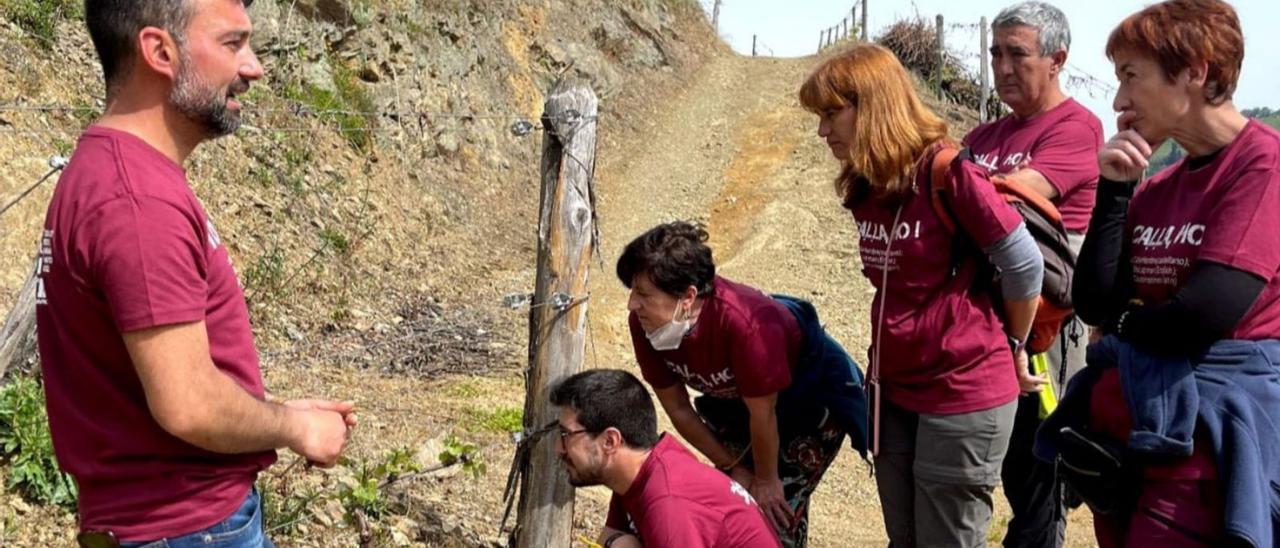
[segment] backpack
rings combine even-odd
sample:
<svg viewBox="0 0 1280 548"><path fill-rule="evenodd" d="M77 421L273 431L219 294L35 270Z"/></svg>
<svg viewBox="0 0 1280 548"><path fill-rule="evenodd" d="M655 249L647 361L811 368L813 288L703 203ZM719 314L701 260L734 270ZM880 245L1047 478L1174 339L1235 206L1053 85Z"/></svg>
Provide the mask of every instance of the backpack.
<svg viewBox="0 0 1280 548"><path fill-rule="evenodd" d="M991 180L1000 196L1018 211L1044 258L1044 277L1037 310L1027 344L1028 354L1036 354L1048 350L1060 333L1062 324L1073 314L1071 281L1076 263L1076 256L1071 249L1061 214L1049 200L1030 188L996 174ZM955 147L941 147L933 158L929 180L931 205L948 232L953 235L952 274L958 272L959 265L974 254L974 244L966 238L956 223L950 204L953 193L952 182L946 175L959 152ZM988 263L979 274L978 285L991 289L998 289L998 273ZM992 292L997 303L1000 299L1000 293L996 290Z"/></svg>

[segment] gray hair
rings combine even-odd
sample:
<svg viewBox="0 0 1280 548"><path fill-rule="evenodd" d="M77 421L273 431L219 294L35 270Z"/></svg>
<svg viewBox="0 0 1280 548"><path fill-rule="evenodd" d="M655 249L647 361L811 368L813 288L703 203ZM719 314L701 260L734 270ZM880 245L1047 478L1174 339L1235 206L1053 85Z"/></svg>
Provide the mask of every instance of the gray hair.
<svg viewBox="0 0 1280 548"><path fill-rule="evenodd" d="M1071 39L1069 26L1066 18L1062 11L1048 3L1032 0L1010 6L1001 11L992 22L992 29L1022 25L1038 29L1038 38L1041 55L1049 55L1059 50L1069 51Z"/></svg>

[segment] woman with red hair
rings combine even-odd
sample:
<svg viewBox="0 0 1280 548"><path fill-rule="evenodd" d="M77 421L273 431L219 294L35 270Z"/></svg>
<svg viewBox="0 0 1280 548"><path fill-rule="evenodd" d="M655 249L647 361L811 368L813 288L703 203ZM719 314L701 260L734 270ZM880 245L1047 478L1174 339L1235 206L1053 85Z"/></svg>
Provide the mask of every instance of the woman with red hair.
<svg viewBox="0 0 1280 548"><path fill-rule="evenodd" d="M1017 211L1003 201L980 168L960 153L949 165L943 152L956 147L947 136L947 125L922 104L906 71L891 51L877 45L859 44L823 62L802 86L798 95L805 108L819 116L818 132L841 167L835 190L858 224L862 270L877 291L872 306L873 341L868 379L875 475L888 535L893 546L981 546L986 544L994 490L1009 442L1019 391L1035 391L1045 380L1029 375L1025 347L1042 282L1043 259ZM947 200L956 225L949 228L932 201L930 188L937 181L952 189ZM978 289L989 264L1000 269L1002 281L998 296ZM934 180L935 165L942 178Z"/></svg>
<svg viewBox="0 0 1280 548"><path fill-rule="evenodd" d="M1074 281L1076 312L1088 323L1101 326L1105 337L1089 349L1089 367L1074 380L1058 410L1041 428L1036 453L1059 460L1070 486L1092 506L1100 546L1276 546L1280 541L1275 517L1280 514L1280 428L1280 224L1280 133L1240 114L1232 101L1245 49L1235 9L1221 0L1168 0L1129 16L1111 34L1106 47L1120 83L1114 102L1119 132L1106 143L1098 158L1102 182ZM1141 182L1154 148L1170 138L1187 151L1184 159Z"/></svg>

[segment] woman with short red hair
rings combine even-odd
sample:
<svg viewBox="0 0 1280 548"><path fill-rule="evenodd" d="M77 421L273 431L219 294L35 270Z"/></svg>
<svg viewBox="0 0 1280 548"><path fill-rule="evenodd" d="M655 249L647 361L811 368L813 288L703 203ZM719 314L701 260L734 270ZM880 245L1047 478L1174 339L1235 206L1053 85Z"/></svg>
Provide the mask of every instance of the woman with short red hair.
<svg viewBox="0 0 1280 548"><path fill-rule="evenodd" d="M1236 10L1220 0L1168 0L1131 15L1112 32L1106 47L1120 83L1114 102L1119 132L1099 152L1100 180L1096 205L1075 275L1074 300L1078 315L1107 335L1089 348L1089 367L1074 380L1060 406L1040 430L1036 453L1058 459L1069 485L1093 507L1100 546L1274 546L1280 542L1276 516L1280 514L1280 369L1280 132L1242 115L1231 102L1245 51ZM1187 151L1184 159L1141 182L1153 149L1170 138Z"/></svg>

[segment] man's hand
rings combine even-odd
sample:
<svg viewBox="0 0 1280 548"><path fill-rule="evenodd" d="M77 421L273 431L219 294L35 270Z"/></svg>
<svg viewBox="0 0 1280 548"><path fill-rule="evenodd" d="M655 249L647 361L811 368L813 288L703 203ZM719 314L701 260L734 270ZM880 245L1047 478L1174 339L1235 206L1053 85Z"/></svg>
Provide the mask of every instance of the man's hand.
<svg viewBox="0 0 1280 548"><path fill-rule="evenodd" d="M313 408L301 408L294 406L287 406L286 415L289 426L289 448L309 461L323 468L329 468L336 464L348 438L349 428L345 417L338 411Z"/></svg>
<svg viewBox="0 0 1280 548"><path fill-rule="evenodd" d="M790 531L792 524L793 512L785 497L781 480L777 477L771 478L763 478L759 476L755 476L752 481L749 490L766 517L775 528L780 531Z"/></svg>
<svg viewBox="0 0 1280 548"><path fill-rule="evenodd" d="M1112 181L1123 182L1138 181L1149 164L1149 159L1153 153L1152 147L1139 133L1129 127L1133 117L1132 113L1126 112L1120 116L1117 125L1120 131L1107 142L1099 153L1098 158L1100 173L1102 177Z"/></svg>
<svg viewBox="0 0 1280 548"><path fill-rule="evenodd" d="M333 466L337 461L345 444L350 438L351 433L357 425L354 402L346 401L342 402L317 399L300 399L283 402L284 406L294 410L338 413L342 417L345 427L343 445L339 445L337 450L330 455L331 446L324 441L317 441L315 446L304 450L319 450L317 454L326 457L331 456L331 460L324 458L313 458L298 447L290 446L291 449L308 459L309 463L325 468ZM319 434L323 437L327 434Z"/></svg>
<svg viewBox="0 0 1280 548"><path fill-rule="evenodd" d="M1044 374L1036 375L1031 374L1029 368L1029 359L1025 349L1020 349L1015 355L1015 366L1019 387L1022 394L1026 394L1037 393L1043 390L1043 386L1049 382Z"/></svg>
<svg viewBox="0 0 1280 548"><path fill-rule="evenodd" d="M354 429L357 425L354 402L348 401L344 401L340 402L336 401L316 399L298 399L282 402L287 407L298 409L310 409L332 411L336 412L342 415L348 427Z"/></svg>

